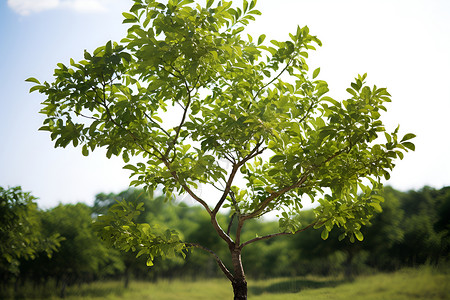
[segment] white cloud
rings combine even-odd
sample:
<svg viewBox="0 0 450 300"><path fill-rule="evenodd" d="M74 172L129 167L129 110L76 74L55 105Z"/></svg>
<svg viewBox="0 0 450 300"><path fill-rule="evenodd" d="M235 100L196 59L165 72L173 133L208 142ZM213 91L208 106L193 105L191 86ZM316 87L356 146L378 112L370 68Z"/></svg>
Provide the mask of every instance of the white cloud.
<svg viewBox="0 0 450 300"><path fill-rule="evenodd" d="M112 0L8 0L7 3L10 8L17 13L24 16L28 15L32 13L37 13L42 11L61 8L70 10L82 13L93 13L106 11L107 4Z"/></svg>
<svg viewBox="0 0 450 300"><path fill-rule="evenodd" d="M61 1L61 6L78 12L85 13L101 12L106 11L106 6L104 5L106 1L98 0L64 0L66 1Z"/></svg>
<svg viewBox="0 0 450 300"><path fill-rule="evenodd" d="M28 15L32 13L36 13L42 11L52 9L54 9L58 7L60 1L58 0L8 0L7 3L10 8L17 13L21 15Z"/></svg>

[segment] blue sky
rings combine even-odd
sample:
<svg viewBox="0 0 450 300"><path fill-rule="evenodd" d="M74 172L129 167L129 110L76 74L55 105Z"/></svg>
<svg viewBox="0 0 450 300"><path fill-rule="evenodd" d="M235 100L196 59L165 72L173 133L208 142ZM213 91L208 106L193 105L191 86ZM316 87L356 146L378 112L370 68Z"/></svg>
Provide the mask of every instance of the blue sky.
<svg viewBox="0 0 450 300"><path fill-rule="evenodd" d="M407 154L403 161L399 161L388 183L401 190L417 189L427 185L439 188L450 183L450 93L450 0L379 0L375 1L359 0L259 0L257 7L263 15L247 28L254 37L264 32L268 39L284 39L299 26L309 25L310 31L322 40L324 46L310 56L310 69L321 68L320 78L330 83L330 96L340 99L347 97L345 90L357 74L368 72L368 83L387 87L393 98L383 119L391 130L401 123L401 133L417 133L416 152ZM128 171L122 169L123 163L118 159L107 159L101 151L84 158L78 148L55 149L47 132L37 132L44 118L38 113L42 95L27 93L31 85L23 81L30 76L43 80L51 81L54 68L58 62L67 63L70 58L81 59L84 49L90 51L112 39L118 41L125 35L126 26L122 24L121 13L129 8L133 2L126 0L1 0L0 8L0 186L20 186L39 198L39 207L48 208L60 203L85 202L91 204L97 192L118 192L128 187Z"/></svg>

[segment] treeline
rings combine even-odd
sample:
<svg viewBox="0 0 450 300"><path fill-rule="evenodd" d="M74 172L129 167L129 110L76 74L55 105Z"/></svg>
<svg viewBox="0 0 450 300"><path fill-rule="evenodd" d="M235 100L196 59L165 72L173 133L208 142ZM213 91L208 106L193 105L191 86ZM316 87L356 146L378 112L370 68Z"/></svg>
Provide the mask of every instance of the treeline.
<svg viewBox="0 0 450 300"><path fill-rule="evenodd" d="M137 223L163 224L169 228L176 229L183 233L184 241L199 243L215 251L219 256L226 257L226 245L213 230L208 216L200 207L166 201L162 196L154 197L141 190L130 189L119 194L98 194L92 207L80 203L61 205L48 210L40 210L36 207L35 198L17 188L6 189L0 188L0 250L0 273L2 296L13 288L18 291L25 285L44 286L55 285L63 297L66 285L108 279L121 279L126 287L130 279L151 280L180 277L187 278L222 276L213 258L199 250L188 251L186 259L176 257L156 261L154 266L148 268L144 258L136 258L135 253L123 252L107 247L98 237L92 225L98 215L106 214L109 208L119 200L144 203L144 212L138 216ZM246 273L255 278L312 274L321 275L344 274L351 276L366 272L395 270L407 266L416 266L426 263L435 265L448 262L450 251L450 186L438 190L426 187L418 191L401 192L388 187L384 191L383 211L373 218L370 225L361 230L364 235L364 242L351 243L347 240L338 241L339 230L335 228L324 242L320 235L320 230L309 229L294 236L279 237L248 246L243 253ZM243 240L279 231L277 222L259 220L246 224ZM313 209L300 216L303 224L307 225L315 219ZM231 216L220 215L219 220L225 229L229 225Z"/></svg>

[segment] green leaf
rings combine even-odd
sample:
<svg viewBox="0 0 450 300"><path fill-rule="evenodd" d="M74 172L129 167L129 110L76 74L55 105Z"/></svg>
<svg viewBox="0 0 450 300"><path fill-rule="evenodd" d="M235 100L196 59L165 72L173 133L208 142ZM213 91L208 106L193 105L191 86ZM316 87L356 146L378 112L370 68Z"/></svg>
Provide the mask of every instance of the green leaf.
<svg viewBox="0 0 450 300"><path fill-rule="evenodd" d="M132 14L125 12L123 12L122 15L127 19L136 19L136 16Z"/></svg>
<svg viewBox="0 0 450 300"><path fill-rule="evenodd" d="M37 90L39 91L44 88L46 87L42 85L36 85L32 87L31 87L29 91L29 93L31 93Z"/></svg>
<svg viewBox="0 0 450 300"><path fill-rule="evenodd" d="M248 8L249 5L247 0L244 0L243 3L244 13L247 12Z"/></svg>
<svg viewBox="0 0 450 300"><path fill-rule="evenodd" d="M411 133L406 134L402 139L401 142L402 142L412 139L416 137L416 135Z"/></svg>
<svg viewBox="0 0 450 300"><path fill-rule="evenodd" d="M277 155L273 156L270 160L270 163L274 163L284 160L286 157L283 155Z"/></svg>
<svg viewBox="0 0 450 300"><path fill-rule="evenodd" d="M142 249L137 253L136 258L137 258L144 254L146 254L148 250L146 249Z"/></svg>
<svg viewBox="0 0 450 300"><path fill-rule="evenodd" d="M133 170L131 171L138 172L138 168L136 166L129 164L127 165L126 165L122 168L124 169Z"/></svg>
<svg viewBox="0 0 450 300"><path fill-rule="evenodd" d="M264 41L266 37L266 36L267 35L263 34L259 36L258 41L258 45L262 44Z"/></svg>
<svg viewBox="0 0 450 300"><path fill-rule="evenodd" d="M380 204L376 202L373 202L369 204L374 208L376 212L380 213L382 212L382 208Z"/></svg>
<svg viewBox="0 0 450 300"><path fill-rule="evenodd" d="M319 75L320 71L320 66L319 68L315 69L313 73L313 79L314 79Z"/></svg>
<svg viewBox="0 0 450 300"><path fill-rule="evenodd" d="M325 227L321 234L321 238L324 240L325 240L327 239L329 235L329 232Z"/></svg>
<svg viewBox="0 0 450 300"><path fill-rule="evenodd" d="M37 80L37 79L33 77L30 77L25 80L27 82L31 82L35 83L40 84L39 80Z"/></svg>
<svg viewBox="0 0 450 300"><path fill-rule="evenodd" d="M214 0L208 0L206 5L206 9L207 8L211 7L214 2Z"/></svg>
<svg viewBox="0 0 450 300"><path fill-rule="evenodd" d="M351 85L354 90L358 91L360 88L360 86L359 86L355 83L352 82Z"/></svg>
<svg viewBox="0 0 450 300"><path fill-rule="evenodd" d="M149 257L146 263L147 267L148 265L149 267L154 265L153 260L150 258Z"/></svg>
<svg viewBox="0 0 450 300"><path fill-rule="evenodd" d="M410 150L415 151L415 145L411 142L404 142L400 144L402 144L402 145Z"/></svg>
<svg viewBox="0 0 450 300"><path fill-rule="evenodd" d="M354 233L356 238L360 241L363 241L364 238L362 233L359 231L357 231Z"/></svg>
<svg viewBox="0 0 450 300"><path fill-rule="evenodd" d="M354 96L357 96L357 94L353 89L349 88L347 88L346 91Z"/></svg>
<svg viewBox="0 0 450 300"><path fill-rule="evenodd" d="M112 53L112 41L110 41L112 40L108 41L105 47L105 52L108 54Z"/></svg>
<svg viewBox="0 0 450 300"><path fill-rule="evenodd" d="M88 148L86 144L84 144L82 148L82 153L84 156L88 156L89 154Z"/></svg>

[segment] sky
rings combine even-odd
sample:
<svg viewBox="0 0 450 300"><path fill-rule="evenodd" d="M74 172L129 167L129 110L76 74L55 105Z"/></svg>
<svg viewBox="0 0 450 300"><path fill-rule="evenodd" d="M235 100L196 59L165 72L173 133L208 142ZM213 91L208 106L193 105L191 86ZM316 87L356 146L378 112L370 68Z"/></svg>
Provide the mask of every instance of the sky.
<svg viewBox="0 0 450 300"><path fill-rule="evenodd" d="M339 100L347 98L346 89L358 74L368 73L367 83L387 88L394 101L387 105L388 111L382 117L389 131L400 125L400 133L416 133L416 151L408 153L403 160L398 162L387 184L403 191L421 188L426 185L436 188L450 185L450 14L450 0L259 0L257 7L263 14L249 25L246 32L256 37L263 33L267 35L267 40L275 39L286 40L289 32L295 32L297 25L310 27L310 33L319 37L324 44L318 51L310 53L309 65L311 69L321 68L319 78L328 82L330 90L329 95ZM47 209L62 203L84 202L91 205L97 193L119 192L127 188L129 183L129 171L122 169L124 163L117 158L106 159L104 150L97 151L85 158L78 147L54 148L48 133L37 131L45 117L39 113L43 96L37 93L28 94L31 84L24 81L28 77L35 77L42 81L52 81L52 75L57 63L68 63L70 58L81 60L84 49L91 51L111 40L120 41L126 34L127 25L122 24L122 13L131 7L132 0L0 0L0 187L19 186L39 198L38 206Z"/></svg>

